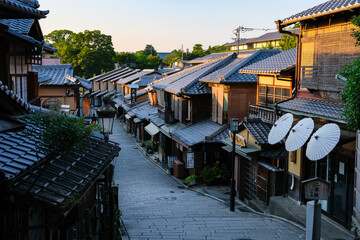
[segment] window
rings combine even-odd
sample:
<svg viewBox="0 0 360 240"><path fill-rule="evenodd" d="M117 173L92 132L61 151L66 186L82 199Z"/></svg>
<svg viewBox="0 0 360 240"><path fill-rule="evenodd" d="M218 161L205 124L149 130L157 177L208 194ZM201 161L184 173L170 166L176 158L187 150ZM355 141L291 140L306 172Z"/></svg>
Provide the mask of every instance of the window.
<svg viewBox="0 0 360 240"><path fill-rule="evenodd" d="M272 105L276 103L278 103L287 99L291 98L291 88L289 87L268 86L266 86L268 85L259 85L258 92L258 101L259 105L267 106L268 105Z"/></svg>
<svg viewBox="0 0 360 240"><path fill-rule="evenodd" d="M15 94L22 98L25 101L27 101L27 75L23 74L12 74L11 77L12 82L11 83L11 90L13 90Z"/></svg>

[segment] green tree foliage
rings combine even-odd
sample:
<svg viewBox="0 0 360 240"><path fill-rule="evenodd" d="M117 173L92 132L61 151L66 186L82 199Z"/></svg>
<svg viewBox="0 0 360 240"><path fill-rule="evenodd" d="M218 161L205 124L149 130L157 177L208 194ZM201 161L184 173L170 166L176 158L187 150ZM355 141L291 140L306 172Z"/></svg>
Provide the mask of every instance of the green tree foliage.
<svg viewBox="0 0 360 240"><path fill-rule="evenodd" d="M83 32L75 33L69 30L56 30L45 36L45 41L59 50L54 54L59 57L63 63L70 63L73 65L75 74L87 78L100 74L103 71L108 71L113 69L114 63L115 52L112 44L112 40L111 36L103 34L98 30L91 31L87 30Z"/></svg>
<svg viewBox="0 0 360 240"><path fill-rule="evenodd" d="M343 76L347 79L346 85L340 95L344 103L345 103L342 109L342 115L346 120L349 127L355 130L360 128L360 67L360 58L359 58L343 68L340 73ZM360 45L360 33L359 29L360 25L360 16L354 16L351 21L357 28L352 30L352 34L351 35L355 38L357 47Z"/></svg>
<svg viewBox="0 0 360 240"><path fill-rule="evenodd" d="M285 34L283 34L279 43L281 49L285 51L289 50L296 47L297 43L297 37L292 36Z"/></svg>
<svg viewBox="0 0 360 240"><path fill-rule="evenodd" d="M125 52L117 53L116 54L115 58L115 62L119 63L121 66L125 66L130 67L141 69L157 69L162 62L156 51L153 47L152 45L147 44L144 50L137 51L136 53Z"/></svg>
<svg viewBox="0 0 360 240"><path fill-rule="evenodd" d="M152 45L149 44L148 43L143 51L143 54L146 56L153 55L151 56L156 56L158 55L155 49Z"/></svg>

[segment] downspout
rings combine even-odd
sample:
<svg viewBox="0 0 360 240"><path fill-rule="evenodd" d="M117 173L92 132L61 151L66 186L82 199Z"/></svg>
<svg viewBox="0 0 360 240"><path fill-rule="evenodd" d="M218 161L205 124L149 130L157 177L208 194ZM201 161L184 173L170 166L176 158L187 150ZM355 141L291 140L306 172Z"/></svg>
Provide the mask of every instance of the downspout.
<svg viewBox="0 0 360 240"><path fill-rule="evenodd" d="M300 87L301 67L301 38L300 38L302 30L302 25L300 24L299 34L294 33L283 29L284 27L285 26L281 25L282 21L280 20L275 21L275 22L277 26L277 31L280 33L289 35L295 37L297 37L297 49L296 54L297 54L296 58L295 77L295 86L294 97L296 96Z"/></svg>
<svg viewBox="0 0 360 240"><path fill-rule="evenodd" d="M277 31L280 33L287 34L294 37L297 37L296 65L295 66L295 90L293 95L291 99L294 99L298 93L298 88L300 88L300 76L301 70L300 72L301 64L301 40L300 36L302 31L301 24L300 25L299 34L294 33L287 31L284 30L282 24L281 26L282 20L277 20L279 21L275 21L275 22L277 26ZM283 193L283 197L286 197L288 194L288 177L289 175L288 170L289 152L288 154L286 150L286 155L284 161L284 176ZM274 109L277 115L278 108L277 110L277 105L276 103ZM301 185L300 188L298 189L301 189Z"/></svg>

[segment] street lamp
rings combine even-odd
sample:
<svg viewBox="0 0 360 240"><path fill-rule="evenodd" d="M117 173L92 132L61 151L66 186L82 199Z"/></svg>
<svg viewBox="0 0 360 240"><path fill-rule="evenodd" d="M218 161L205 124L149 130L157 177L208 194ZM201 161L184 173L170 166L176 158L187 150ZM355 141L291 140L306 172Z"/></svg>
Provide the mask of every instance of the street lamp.
<svg viewBox="0 0 360 240"><path fill-rule="evenodd" d="M116 115L116 110L109 104L110 102L110 98L106 98L105 97L103 106L100 107L97 111L98 118L98 122L101 128L101 133L103 133L105 141L108 142L109 138L109 134L112 134L113 125L114 121L115 113Z"/></svg>
<svg viewBox="0 0 360 240"><path fill-rule="evenodd" d="M230 121L230 130L232 133L233 137L232 142L233 146L232 153L231 173L230 190L230 211L234 211L235 209L235 188L234 171L235 153L235 138L238 131L238 124L239 126L238 119L236 118L232 118Z"/></svg>

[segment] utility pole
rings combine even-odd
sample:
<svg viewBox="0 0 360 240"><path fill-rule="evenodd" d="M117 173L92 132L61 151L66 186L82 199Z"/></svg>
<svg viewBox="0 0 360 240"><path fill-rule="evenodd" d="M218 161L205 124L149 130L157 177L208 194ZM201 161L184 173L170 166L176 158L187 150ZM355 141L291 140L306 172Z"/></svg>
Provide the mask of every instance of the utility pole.
<svg viewBox="0 0 360 240"><path fill-rule="evenodd" d="M183 49L183 43L182 45L182 49L181 47L182 54L182 58L181 62L183 62L183 58L184 54Z"/></svg>
<svg viewBox="0 0 360 240"><path fill-rule="evenodd" d="M249 28L241 26L237 27L237 28L233 30L234 35L235 33L235 38L233 38L237 43L237 54L239 54L240 37L240 33L243 32L253 31L255 30L268 31L273 29L265 28Z"/></svg>

